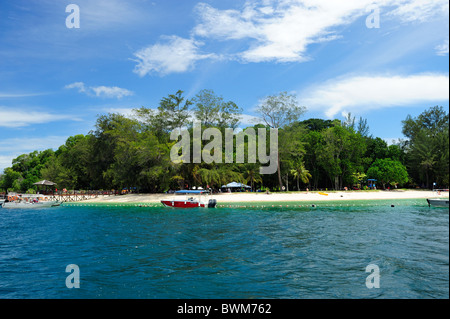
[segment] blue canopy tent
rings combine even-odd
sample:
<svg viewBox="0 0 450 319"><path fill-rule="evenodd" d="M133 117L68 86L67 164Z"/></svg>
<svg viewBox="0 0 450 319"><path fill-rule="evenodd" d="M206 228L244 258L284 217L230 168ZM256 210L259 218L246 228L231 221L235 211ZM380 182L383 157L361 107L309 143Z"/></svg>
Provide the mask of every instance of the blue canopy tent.
<svg viewBox="0 0 450 319"><path fill-rule="evenodd" d="M376 184L375 182L378 180L375 179L367 179L368 183L368 187L370 188L374 188Z"/></svg>

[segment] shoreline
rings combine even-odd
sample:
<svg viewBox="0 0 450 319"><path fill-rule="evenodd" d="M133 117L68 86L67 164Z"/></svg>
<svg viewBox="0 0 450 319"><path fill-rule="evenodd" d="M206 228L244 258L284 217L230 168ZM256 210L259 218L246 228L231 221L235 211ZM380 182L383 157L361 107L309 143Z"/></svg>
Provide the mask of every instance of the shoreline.
<svg viewBox="0 0 450 319"><path fill-rule="evenodd" d="M315 201L319 202L330 201L368 200L412 199L443 198L448 198L448 193L444 192L439 195L434 191L410 190L393 190L389 191L378 190L374 191L341 191L319 192L314 191L306 192L272 193L268 194L264 193L226 193L203 196L206 199L216 199L218 203L240 203L247 202L251 203L260 202L303 202ZM114 204L126 204L124 203L135 204L159 203L163 199L170 199L176 196L172 194L126 194L128 195L105 196L83 201L83 203ZM177 196L178 199L183 196Z"/></svg>

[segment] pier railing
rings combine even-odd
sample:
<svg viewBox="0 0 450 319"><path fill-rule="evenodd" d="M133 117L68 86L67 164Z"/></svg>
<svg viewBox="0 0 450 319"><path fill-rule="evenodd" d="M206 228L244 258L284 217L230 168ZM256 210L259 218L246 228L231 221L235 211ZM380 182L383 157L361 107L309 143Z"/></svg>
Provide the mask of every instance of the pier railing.
<svg viewBox="0 0 450 319"><path fill-rule="evenodd" d="M106 196L112 196L117 195L117 191L89 190L85 191L81 190L73 190L69 191L61 191L45 194L54 200L57 200L63 202L75 202L93 199Z"/></svg>

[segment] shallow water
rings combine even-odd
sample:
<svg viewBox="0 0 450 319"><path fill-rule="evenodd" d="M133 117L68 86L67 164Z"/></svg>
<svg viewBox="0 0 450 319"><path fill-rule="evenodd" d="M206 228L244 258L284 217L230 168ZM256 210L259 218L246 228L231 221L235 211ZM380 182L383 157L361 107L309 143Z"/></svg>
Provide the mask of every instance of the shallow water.
<svg viewBox="0 0 450 319"><path fill-rule="evenodd" d="M370 201L328 202L312 207L312 203L283 203L230 204L214 209L175 210L161 207L151 207L88 205L68 205L50 209L12 210L0 209L0 298L225 298L278 298L289 299L324 298L449 298L449 214L446 208L429 208L424 200L399 200L394 201ZM80 272L80 288L67 289L66 283L68 264L78 265ZM380 288L367 289L366 279L371 274L365 270L370 263L378 266L380 273Z"/></svg>

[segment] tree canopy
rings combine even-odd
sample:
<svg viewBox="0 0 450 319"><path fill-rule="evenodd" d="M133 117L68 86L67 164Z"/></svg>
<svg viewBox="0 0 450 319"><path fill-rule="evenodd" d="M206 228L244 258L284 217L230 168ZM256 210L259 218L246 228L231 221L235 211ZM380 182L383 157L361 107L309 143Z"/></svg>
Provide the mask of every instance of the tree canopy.
<svg viewBox="0 0 450 319"><path fill-rule="evenodd" d="M37 189L34 183L44 178L57 183L59 189L135 189L141 192L164 192L170 189L181 189L196 186L209 187L217 189L231 181L248 183L252 189L279 191L285 189L298 190L306 187L312 190L364 187L368 178L378 180L378 187L418 187L431 188L434 182L436 187L449 188L449 160L448 113L441 107L432 107L415 118L407 116L403 123L403 131L407 139L389 145L386 141L370 134L367 120L360 118L358 123L349 113L345 120L301 119L306 109L297 102L296 97L285 92L263 99L258 109L258 113L265 124L258 124L233 133L233 145L230 153L226 154L226 150L214 149L218 158L230 158L232 162L173 163L170 158L171 147L177 142L170 139L171 130L184 129L193 134L192 120L194 116L202 122L202 129L218 128L221 133L227 128L233 129L238 127L242 109L234 102L226 100L211 90L202 90L190 101L183 96L182 90L161 99L157 107L142 107L134 110L133 116L111 113L98 116L92 131L85 135L72 136L56 150L36 151L18 156L0 175L0 188L9 191L32 191ZM267 131L277 127L279 140L277 174L260 174L261 163L255 161L237 162L236 157L249 158L250 137L245 131L262 129ZM269 149L269 142L256 137L256 148ZM244 143L244 154L236 147L238 139ZM201 146L207 145L209 140L201 140Z"/></svg>

